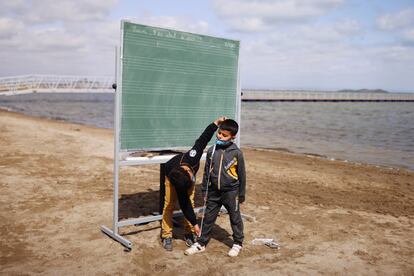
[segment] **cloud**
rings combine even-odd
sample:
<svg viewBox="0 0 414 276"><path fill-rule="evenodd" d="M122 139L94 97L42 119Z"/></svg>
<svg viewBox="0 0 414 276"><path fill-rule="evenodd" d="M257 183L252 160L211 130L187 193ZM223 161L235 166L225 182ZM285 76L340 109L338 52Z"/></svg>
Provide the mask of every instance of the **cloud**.
<svg viewBox="0 0 414 276"><path fill-rule="evenodd" d="M213 0L214 13L218 16L218 21L206 21L195 15L173 16L167 12L162 16L147 12L130 12L136 16L131 20L144 24L197 33L218 35L226 37L235 36L241 40L242 87L265 88L299 87L304 88L359 88L363 87L393 89L413 87L412 75L414 71L414 30L413 9L407 9L381 16L375 22L378 28L375 33L367 28L366 19L354 14L342 13L339 8L332 14L328 14L343 4L346 0L266 0L258 1L236 0L223 1ZM0 2L0 76L38 73L53 74L100 75L114 75L114 46L119 44L120 22L111 18L111 10L120 8L115 0L89 1L14 0Z"/></svg>
<svg viewBox="0 0 414 276"><path fill-rule="evenodd" d="M37 0L33 1L23 0L18 1L3 1L9 3L4 3L0 4L1 13L3 14L12 15L22 21L33 24L40 24L57 22L84 21L102 20L109 14L117 2L117 0L61 0L57 1L51 0Z"/></svg>
<svg viewBox="0 0 414 276"><path fill-rule="evenodd" d="M119 22L101 22L99 23L89 23L88 26L79 23L75 24L51 26L39 28L22 28L21 31L14 34L6 39L0 38L0 59L2 62L0 65L0 75L4 76L8 75L42 73L45 74L73 74L80 75L84 74L99 75L107 75L113 73L114 63L114 47L118 44L119 36Z"/></svg>
<svg viewBox="0 0 414 276"><path fill-rule="evenodd" d="M2 62L0 66L0 75L40 73L75 74L104 74L113 73L114 61L114 46L119 43L119 22L112 21L107 19L117 0L88 0L84 1L76 0L69 1L65 0L58 1L46 0L29 1L25 0L17 0L15 1L1 1L0 6L0 46L1 50L0 55Z"/></svg>
<svg viewBox="0 0 414 276"><path fill-rule="evenodd" d="M386 31L390 31L399 30L413 25L414 23L414 9L410 8L412 9L405 9L395 13L386 14L378 18L376 23L380 30Z"/></svg>
<svg viewBox="0 0 414 276"><path fill-rule="evenodd" d="M291 0L261 0L263 1L232 0L224 1L214 0L213 7L216 13L229 24L230 28L235 31L246 32L264 31L269 29L274 25L279 23L294 22L298 22L319 16L336 7L343 3L345 0L309 0L305 1Z"/></svg>
<svg viewBox="0 0 414 276"><path fill-rule="evenodd" d="M306 43L297 40L290 48L286 45L278 46L276 50L264 42L255 43L256 48L260 46L273 51L269 54L243 55L242 66L242 87L257 88L292 88L311 89L372 88L379 87L393 91L400 89L406 89L413 86L412 75L414 71L414 47L396 46L356 47L343 44L330 45L314 43ZM276 46L277 42L272 44Z"/></svg>
<svg viewBox="0 0 414 276"><path fill-rule="evenodd" d="M6 15L22 13L25 10L27 10L27 5L29 5L31 3L26 0L15 0L13 1L0 1L0 15Z"/></svg>
<svg viewBox="0 0 414 276"><path fill-rule="evenodd" d="M352 38L362 33L360 25L357 21L351 20L342 20L329 25L323 24L314 24L294 25L276 29L263 35L256 35L254 39L242 40L242 46L243 56L259 56L257 55L270 56L274 55L277 56L282 55L287 56L291 55L295 56L308 55L318 55L327 51L331 51L343 47L343 45L348 45L352 47Z"/></svg>
<svg viewBox="0 0 414 276"><path fill-rule="evenodd" d="M18 21L11 18L9 18L3 17L5 18L0 18L0 39L9 39L12 37L17 33L21 32L24 28L24 24Z"/></svg>
<svg viewBox="0 0 414 276"><path fill-rule="evenodd" d="M107 14L115 1L110 0L102 1L53 1L39 0L37 1L16 1L14 5L1 3L0 8L8 8L0 11L0 35L0 76L19 74L41 73L50 74L80 74L103 75L114 74L114 60L115 46L119 45L120 33L120 21L109 19ZM149 14L144 14L135 20L141 23L199 33L208 33L208 23L201 20L196 20L190 17L156 16Z"/></svg>
<svg viewBox="0 0 414 276"><path fill-rule="evenodd" d="M414 11L413 7L408 9L404 9L397 12L383 15L376 20L377 26L380 30L390 35L395 38L398 43L411 47L414 46Z"/></svg>
<svg viewBox="0 0 414 276"><path fill-rule="evenodd" d="M84 24L76 23L72 23L60 25L51 25L39 27L21 24L23 23L8 19L6 20L0 20L0 30L5 29L9 32L0 32L0 46L3 50L7 50L15 53L23 51L41 53L45 53L65 51L78 51L90 48L114 47L119 36L119 22L99 22Z"/></svg>
<svg viewBox="0 0 414 276"><path fill-rule="evenodd" d="M410 45L414 46L414 28L406 30L402 33L402 38L403 42L404 42Z"/></svg>
<svg viewBox="0 0 414 276"><path fill-rule="evenodd" d="M351 37L359 33L361 29L359 23L354 20L345 20L341 21L335 22L329 25L316 24L312 25L311 24L299 26L294 28L295 30L293 33L293 38L297 36L301 39L308 41L313 41L321 44L332 43L337 43L348 42Z"/></svg>
<svg viewBox="0 0 414 276"><path fill-rule="evenodd" d="M364 44L357 40L366 34L358 21L347 19L328 24L320 24L293 25L260 35L256 35L254 40L242 40L242 87L257 88L277 88L325 89L358 88L375 88L380 87L394 91L400 89L406 89L414 84L410 76L414 71L414 48L405 45L391 44Z"/></svg>
<svg viewBox="0 0 414 276"><path fill-rule="evenodd" d="M181 16L182 17L174 16L157 16L146 14L137 17L131 18L126 18L137 22L141 24L148 25L156 27L165 28L169 28L178 30L183 31L197 33L202 33L206 34L209 30L209 26L207 22L203 20L195 20L194 18Z"/></svg>

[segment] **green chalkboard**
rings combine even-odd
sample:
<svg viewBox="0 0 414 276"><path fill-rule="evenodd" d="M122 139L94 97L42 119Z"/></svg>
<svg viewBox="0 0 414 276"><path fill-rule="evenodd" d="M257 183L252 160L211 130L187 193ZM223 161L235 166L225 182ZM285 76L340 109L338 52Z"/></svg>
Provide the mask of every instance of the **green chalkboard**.
<svg viewBox="0 0 414 276"><path fill-rule="evenodd" d="M122 20L121 39L120 74L121 82L118 93L121 93L120 106L120 145L122 151L182 148L190 147L208 124L221 115L237 119L238 89L238 68L239 42L232 40L142 25Z"/></svg>

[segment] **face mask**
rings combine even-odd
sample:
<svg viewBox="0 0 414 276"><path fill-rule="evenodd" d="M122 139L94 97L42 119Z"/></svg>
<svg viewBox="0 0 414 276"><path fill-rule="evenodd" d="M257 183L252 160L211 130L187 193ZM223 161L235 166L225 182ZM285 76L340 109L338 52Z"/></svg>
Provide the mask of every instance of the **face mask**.
<svg viewBox="0 0 414 276"><path fill-rule="evenodd" d="M225 141L217 139L216 142L217 145L221 146L225 146L230 144L231 142L231 140Z"/></svg>

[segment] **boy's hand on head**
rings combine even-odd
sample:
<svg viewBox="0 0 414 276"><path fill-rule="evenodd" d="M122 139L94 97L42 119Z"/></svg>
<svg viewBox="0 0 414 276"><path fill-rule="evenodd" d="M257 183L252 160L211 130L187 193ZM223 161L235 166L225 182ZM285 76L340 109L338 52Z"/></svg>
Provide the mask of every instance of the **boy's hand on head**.
<svg viewBox="0 0 414 276"><path fill-rule="evenodd" d="M228 118L224 116L221 117L217 118L214 122L215 125L218 126L224 121Z"/></svg>

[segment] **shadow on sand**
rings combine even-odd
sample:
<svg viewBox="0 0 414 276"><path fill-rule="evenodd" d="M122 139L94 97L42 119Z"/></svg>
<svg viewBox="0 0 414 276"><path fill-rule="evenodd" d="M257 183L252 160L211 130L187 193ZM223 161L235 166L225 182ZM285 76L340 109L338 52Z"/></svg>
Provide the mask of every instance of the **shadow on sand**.
<svg viewBox="0 0 414 276"><path fill-rule="evenodd" d="M149 189L146 191L133 194L122 194L119 200L119 220L123 220L153 215L155 213L159 213L164 203L159 201L163 196L161 191ZM229 233L218 225L215 225L212 231L211 238L219 241L230 247L232 246L233 242ZM183 239L184 235L184 231L182 225L182 217L174 219L174 238L179 239ZM200 184L196 186L195 207L202 206L203 202L201 194L201 186ZM139 234L140 232L153 230L160 227L154 227L131 231L122 235L130 235ZM178 210L178 203L177 208Z"/></svg>

